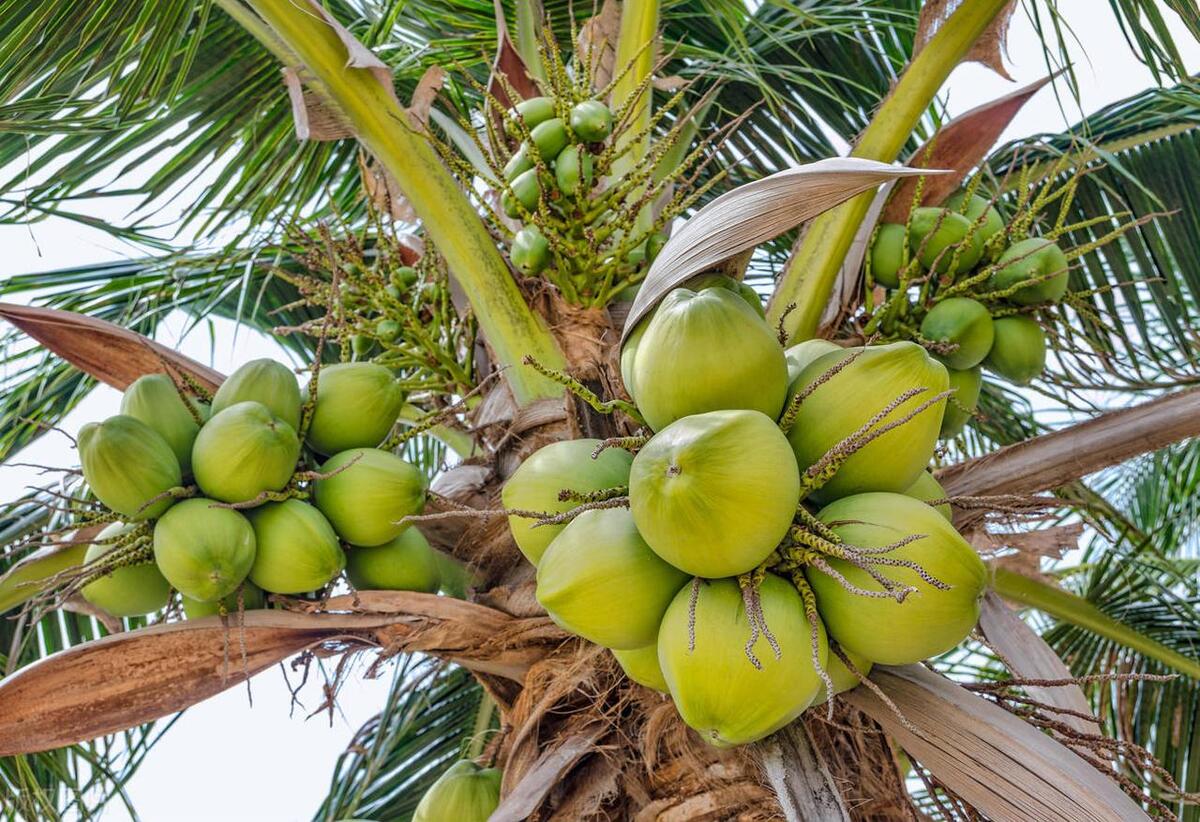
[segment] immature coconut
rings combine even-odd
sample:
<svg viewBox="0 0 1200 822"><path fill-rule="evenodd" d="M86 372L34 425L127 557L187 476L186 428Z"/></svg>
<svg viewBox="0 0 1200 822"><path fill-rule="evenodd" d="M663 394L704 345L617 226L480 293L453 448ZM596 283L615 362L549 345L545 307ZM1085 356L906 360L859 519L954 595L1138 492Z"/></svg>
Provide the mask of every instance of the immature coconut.
<svg viewBox="0 0 1200 822"><path fill-rule="evenodd" d="M538 564L536 598L558 625L604 647L627 650L645 646L654 641L664 612L677 592L688 581L688 575L659 558L642 539L627 508L586 511L576 517L551 543Z"/></svg>
<svg viewBox="0 0 1200 822"><path fill-rule="evenodd" d="M604 140L612 133L613 125L613 115L611 109L600 100L586 100L575 105L571 110L569 119L571 128L578 137L587 142L600 142Z"/></svg>
<svg viewBox="0 0 1200 822"><path fill-rule="evenodd" d="M505 181L510 182L518 176L534 167L534 163L530 155L527 142L522 142L517 150L505 164L503 171Z"/></svg>
<svg viewBox="0 0 1200 822"><path fill-rule="evenodd" d="M968 370L948 370L949 388L955 389L955 393L947 402L939 437L945 439L957 436L975 413L982 384L982 369L977 366Z"/></svg>
<svg viewBox="0 0 1200 822"><path fill-rule="evenodd" d="M938 500L946 500L948 496L944 489L934 476L928 471L922 471L915 482L903 491L904 495L929 503ZM933 506L947 521L952 521L953 515L949 502L943 502Z"/></svg>
<svg viewBox="0 0 1200 822"><path fill-rule="evenodd" d="M841 350L841 346L828 340L817 338L806 340L789 347L785 351L785 357L787 361L789 380L789 386L810 363L826 354Z"/></svg>
<svg viewBox="0 0 1200 822"><path fill-rule="evenodd" d="M765 308L758 292L751 286L743 281L738 280L724 274L714 273L705 273L689 279L684 287L697 292L711 288L721 288L739 295L761 317L765 317ZM650 240L659 235L653 235L647 240L646 249L650 249Z"/></svg>
<svg viewBox="0 0 1200 822"><path fill-rule="evenodd" d="M966 216L937 207L921 207L914 210L909 221L909 244L913 253L917 255L923 268L942 274L955 274L970 270L979 262L983 252L983 242L981 232Z"/></svg>
<svg viewBox="0 0 1200 822"><path fill-rule="evenodd" d="M164 373L142 375L123 392L119 413L138 419L159 433L172 449L184 475L190 474L192 446L200 427L197 417L202 421L207 417L208 409L204 404L194 399L190 400L195 413L188 408L171 378Z"/></svg>
<svg viewBox="0 0 1200 822"><path fill-rule="evenodd" d="M399 524L403 518L419 513L424 505L426 489L424 476L417 468L394 454L379 449L359 448L341 452L327 460L318 471L327 478L314 481L314 502L341 538L354 545L380 545L396 537L408 526Z"/></svg>
<svg viewBox="0 0 1200 822"><path fill-rule="evenodd" d="M82 597L91 604L116 617L131 617L152 613L160 610L166 606L170 595L170 585L152 560L141 563L124 565L114 568L85 585L81 590ZM88 547L84 557L84 564L91 564L117 548L115 541L132 530L134 526L114 521L105 527L96 537L94 543Z"/></svg>
<svg viewBox="0 0 1200 822"><path fill-rule="evenodd" d="M736 409L756 410L775 420L782 408L787 390L787 363L773 329L739 295L720 287L693 291L682 287L669 293L649 320L630 364L631 378L626 385L650 427L658 431L680 418L710 411Z"/></svg>
<svg viewBox="0 0 1200 822"><path fill-rule="evenodd" d="M471 570L466 563L439 550L432 550L439 582L439 591L446 596L458 599L466 599L470 590L479 584L476 573ZM400 535L404 537L408 532L418 530L413 526Z"/></svg>
<svg viewBox="0 0 1200 822"><path fill-rule="evenodd" d="M952 369L969 369L981 363L992 347L994 335L992 318L987 308L976 300L958 297L953 297L938 302L926 315L920 326L921 335L929 341L946 343L957 348L934 355Z"/></svg>
<svg viewBox="0 0 1200 822"><path fill-rule="evenodd" d="M947 370L916 343L903 341L885 345L841 350L819 357L805 368L791 386L793 396L823 379L801 402L788 437L802 470L808 468L878 415L895 400L911 389L925 389L883 416L871 431L913 414L917 408L948 388ZM868 490L902 491L914 482L932 457L946 402L944 398L853 452L828 481L811 495L821 502ZM856 358L831 377L825 377L831 368L852 357Z"/></svg>
<svg viewBox="0 0 1200 822"><path fill-rule="evenodd" d="M521 216L521 206L526 211L532 211L536 209L540 193L540 185L537 168L530 168L511 179L509 187L503 193L501 197L501 206L507 216L515 219Z"/></svg>
<svg viewBox="0 0 1200 822"><path fill-rule="evenodd" d="M203 602L219 600L235 591L247 576L255 557L255 536L250 522L236 510L219 507L214 499L190 498L172 507L155 525L153 543L155 562L165 578L184 596Z"/></svg>
<svg viewBox="0 0 1200 822"><path fill-rule="evenodd" d="M236 590L219 600L211 602L201 602L185 596L181 597L182 607L185 617L189 620L196 620L220 614L222 607L227 616L236 619L239 612L239 594L241 599L241 610L249 611L266 608L266 598L262 590L246 579Z"/></svg>
<svg viewBox="0 0 1200 822"><path fill-rule="evenodd" d="M1055 242L1041 238L1030 238L1013 244L1006 250L997 263L999 267L991 276L990 287L999 293L1025 282L1031 283L1017 290L1007 298L1020 305L1030 305L1059 302L1066 293L1069 279L1069 261Z"/></svg>
<svg viewBox="0 0 1200 822"><path fill-rule="evenodd" d="M639 648L624 650L612 650L613 654L622 669L630 679L644 686L663 693L668 693L669 689L662 672L658 657L657 632L655 641L648 645Z"/></svg>
<svg viewBox="0 0 1200 822"><path fill-rule="evenodd" d="M514 120L521 119L528 131L539 124L555 116L555 98L542 96L527 99L520 102L509 112L509 116ZM514 128L515 123L506 122L506 129L511 133L518 133L518 129Z"/></svg>
<svg viewBox="0 0 1200 822"><path fill-rule="evenodd" d="M118 415L97 423L88 423L80 429L77 440L83 476L92 492L101 503L128 521L137 521L158 517L172 505L175 500L164 493L181 485L182 475L179 463L167 441L148 425L130 416Z"/></svg>
<svg viewBox="0 0 1200 822"><path fill-rule="evenodd" d="M786 438L771 419L756 411L732 410L693 415L674 422L654 436L634 457L629 483L632 515L638 531L656 554L688 574L711 578L734 576L752 570L770 555L787 533L796 513L800 490L799 471Z"/></svg>
<svg viewBox="0 0 1200 822"><path fill-rule="evenodd" d="M347 556L347 575L357 590L398 590L436 593L442 583L438 554L416 527L408 527L394 539L379 546L351 548Z"/></svg>
<svg viewBox="0 0 1200 822"><path fill-rule="evenodd" d="M768 572L757 591L763 620L780 648L777 657L766 634L760 629L750 650L759 664L757 668L747 654L747 643L755 635L747 617L743 593L734 579L702 581L692 608L693 586L686 586L676 596L664 616L658 639L658 655L664 677L681 717L708 742L722 748L759 740L794 720L819 694L823 683L814 664L810 626L801 597L792 584ZM825 630L817 619L817 657L822 668L828 664L828 649Z"/></svg>
<svg viewBox="0 0 1200 822"><path fill-rule="evenodd" d="M907 230L905 224L885 223L879 226L874 236L869 255L869 262L871 274L875 283L888 288L897 288L900 284L900 276L906 262L905 246L907 242Z"/></svg>
<svg viewBox="0 0 1200 822"><path fill-rule="evenodd" d="M867 493L843 498L825 507L817 514L845 543L865 549L882 548L918 534L919 538L877 556L914 563L948 589L935 587L912 568L899 566L875 566L884 577L916 589L901 602L891 598L873 598L850 592L837 580L811 565L805 573L817 597L817 607L831 636L844 648L881 664L906 665L946 652L958 645L977 623L988 573L977 553L938 512L918 500L901 494ZM885 590L869 573L846 560L829 557L825 561L853 585L868 591Z"/></svg>
<svg viewBox="0 0 1200 822"><path fill-rule="evenodd" d="M319 371L316 402L306 440L309 446L321 454L330 455L352 448L366 448L378 446L387 436L397 421L405 400L405 394L389 368L368 361L325 366Z"/></svg>
<svg viewBox="0 0 1200 822"><path fill-rule="evenodd" d="M510 251L510 257L514 266L519 271L527 276L535 276L547 267L550 261L550 253L548 241L539 228L533 225L527 225L517 232L514 236Z"/></svg>
<svg viewBox="0 0 1200 822"><path fill-rule="evenodd" d="M554 117L539 124L530 130L530 140L537 149L542 160L547 163L555 159L558 155L567 145L569 140L565 124L560 118Z"/></svg>
<svg viewBox="0 0 1200 822"><path fill-rule="evenodd" d="M498 769L481 767L469 760L460 760L443 773L422 798L412 817L412 822L486 822L499 805L502 774Z"/></svg>
<svg viewBox="0 0 1200 822"><path fill-rule="evenodd" d="M250 361L237 369L219 387L212 400L212 415L216 414L237 403L252 401L260 403L295 430L299 430L302 401L300 387L295 375L291 370L281 363L265 358Z"/></svg>
<svg viewBox="0 0 1200 822"><path fill-rule="evenodd" d="M1045 367L1047 349L1044 331L1035 319L1025 314L999 318L994 321L995 331L995 340L985 363L989 370L1019 385L1025 385L1041 374Z"/></svg>
<svg viewBox="0 0 1200 822"><path fill-rule="evenodd" d="M593 175L593 157L589 152L582 150L577 146L568 146L560 152L554 163L555 179L559 190L565 195L572 196L581 190L585 192L591 190Z"/></svg>
<svg viewBox="0 0 1200 822"><path fill-rule="evenodd" d="M527 458L510 477L500 493L504 508L553 514L567 511L579 505L579 501L559 500L559 493L565 489L582 494L627 485L633 457L629 452L618 448L607 448L593 460L591 455L601 441L597 439L580 439L554 442L542 447ZM537 565L552 540L564 529L565 525L536 525L537 519L513 515L508 518L510 529L519 549L532 564Z"/></svg>
<svg viewBox="0 0 1200 822"><path fill-rule="evenodd" d="M245 401L228 407L217 413L202 427L193 446L192 463L195 479L203 494L224 502L235 503L253 500L266 491L278 491L284 488L292 477L300 452L300 443L293 428L259 402Z"/></svg>
<svg viewBox="0 0 1200 822"><path fill-rule="evenodd" d="M862 684L859 676L854 673L831 648L829 653L826 671L833 686L833 694L837 695L850 690ZM870 660L860 655L843 649L842 651L854 666L858 673L865 677L874 665ZM822 682L818 695L809 707L821 706L829 700L829 694L826 686Z"/></svg>
<svg viewBox="0 0 1200 822"><path fill-rule="evenodd" d="M256 557L249 573L250 580L261 589L271 593L294 594L320 590L340 573L346 565L345 555L330 523L315 507L298 499L289 499L281 502L271 502L247 512L256 538Z"/></svg>
<svg viewBox="0 0 1200 822"><path fill-rule="evenodd" d="M965 191L959 191L949 197L944 204L946 208L964 215L973 223L979 223L975 230L979 233L981 241L986 245L998 234L1004 231L1005 227L1004 219L988 199L975 194L968 198Z"/></svg>

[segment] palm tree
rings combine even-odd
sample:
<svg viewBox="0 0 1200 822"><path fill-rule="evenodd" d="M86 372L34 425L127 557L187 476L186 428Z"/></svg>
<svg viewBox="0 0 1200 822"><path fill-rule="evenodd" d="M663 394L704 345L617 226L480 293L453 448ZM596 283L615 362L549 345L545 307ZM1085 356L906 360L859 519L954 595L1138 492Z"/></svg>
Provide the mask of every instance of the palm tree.
<svg viewBox="0 0 1200 822"><path fill-rule="evenodd" d="M310 7L279 0L220 0L141 12L108 4L9 3L3 14L0 154L11 173L6 221L76 215L71 199L121 191L96 181L139 163L157 165L128 224L106 228L148 248L144 260L13 278L1 289L150 334L170 309L232 317L257 327L300 326L321 316L322 306L295 302L315 248L329 270L355 248L369 260L406 258L360 193L377 168L389 172L472 309L452 326L450 349L462 350L477 330L489 348L468 372L431 368L443 397L482 388L503 428L412 439L432 476L447 448L487 458L439 479L444 493L481 508L532 445L585 432L619 433L538 371L519 366L524 354L603 386L604 353L570 345L561 321L612 334L615 320L560 309L555 336L515 282L474 202L443 164L472 145L455 116L482 105L500 32L489 4L328 3L328 15L382 59L390 85L363 69L371 60ZM1061 588L1046 583L1035 564L1010 564L999 593L1037 609L1036 626L1087 687L1081 695L1112 739L1150 748L1177 784L1195 789L1197 727L1195 569L1185 516L1195 449L1171 444L1193 434L1191 393L1167 393L1193 383L1200 229L1182 170L1196 153L1197 97L1152 0L1111 3L1138 53L1167 84L1098 113L1066 133L965 158L994 181L1067 181L1087 167L1063 219L1084 247L1128 222L1112 214L1127 209L1136 217L1182 209L1181 218L1144 223L1083 255L1074 290L1097 289L1069 320L1040 390L1049 406L1084 418L1149 391L1164 398L1097 429L1084 426L1045 437L1049 415L1001 384L987 385L979 419L953 449L946 488L957 495L1054 491L1067 502L1083 502L1095 535L1077 562L1054 568ZM423 650L461 664L405 663L384 709L340 762L320 818L405 818L440 767L463 752L480 755L481 730L505 725L487 753L506 764L506 818L520 818L540 805L571 817L601 811L624 818L643 806L669 819L783 813L809 818L910 818L911 802L932 816L1003 815L1014 795L1049 813L1058 806L1044 787L1056 780L1075 804L1112 797L1109 782L1065 765L1053 774L999 765L1000 746L1072 761L1068 747L1027 737L993 702L1020 709L1020 694L994 689L991 703L909 670L876 675L879 685L911 723L930 712L942 722L956 703L985 717L965 726L976 762L962 773L944 761L965 750L930 721L917 737L863 688L839 704L835 725L814 717L749 750L726 756L696 744L672 713L637 689L610 703L588 698L617 674L595 647L565 641L529 603L529 575L504 531L452 520L436 534L440 546L486 571L469 611L402 597L383 626L363 617L325 618L328 637L371 632L394 650ZM613 89L614 103L634 99L651 74L690 81L685 98L704 105L666 109L658 133L709 131L746 115L694 182L697 191L762 179L788 165L832 156L829 132L854 145L859 158L909 161L940 125L935 96L946 76L1009 5L998 0L967 0L944 21L919 20L916 2L826 2L758 5L709 2L605 4L591 33L609 31L619 66L634 66ZM759 248L747 277L775 294L770 310L796 339L814 334L872 198L868 193L821 214L797 243L791 232ZM6 313L50 351L8 337L0 454L11 455L77 404L94 380L71 362L101 337L54 333L41 315ZM33 817L83 801L78 762L91 763L104 797L117 792L154 736L144 724L126 748L108 743L4 760L3 781ZM997 610L982 630L990 644L939 662L941 669L983 683L1058 678L1037 663L1040 644ZM512 60L537 78L553 70L540 39L573 43L568 4L545 4L552 33L543 36L537 4L522 4L507 19L500 76L519 89L528 84ZM104 726L62 726L81 740L169 713L221 686L207 673L174 670L135 687L146 698ZM330 105L350 139L293 143L293 110L279 82L279 63L300 70L312 122ZM64 638L57 618L17 628L2 646L22 648L9 671L44 652L89 640L101 626L74 614ZM430 64L450 68L452 80L430 113L437 142L408 127L391 91L409 101ZM295 624L247 625L252 653L288 655L325 637L298 617ZM152 215L174 196L188 199L172 242L154 236ZM6 542L46 523L24 500L6 518ZM521 419L519 408L552 408L517 446L505 431ZM1159 788L1138 801L1197 819L1195 807ZM1050 1L1036 5L1051 59L1059 47L1057 10ZM454 645L438 644L412 627L412 617L459 632ZM156 701L168 673L191 689L182 703ZM528 638L499 654L488 646L489 629ZM1121 767L1141 777L1149 768L1131 747L1120 747ZM910 788L896 765L902 747L925 788ZM640 123L674 96L665 88L630 118ZM1200 35L1200 19L1188 3L1166 4ZM201 190L185 182L215 163L220 173ZM316 356L312 339L284 337L301 357ZM1025 695L1054 704L1060 692L1028 684ZM662 33L662 64L645 44L656 29ZM1188 673L1166 684L1127 674ZM1065 442L1089 459L1056 462ZM501 380L487 379L487 361L508 367ZM595 755L618 739L619 758Z"/></svg>

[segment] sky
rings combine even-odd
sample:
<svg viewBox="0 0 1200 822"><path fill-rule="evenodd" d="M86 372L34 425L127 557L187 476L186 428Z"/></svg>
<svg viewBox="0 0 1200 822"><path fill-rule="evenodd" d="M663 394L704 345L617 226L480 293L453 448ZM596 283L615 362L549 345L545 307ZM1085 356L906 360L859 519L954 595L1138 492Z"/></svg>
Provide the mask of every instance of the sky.
<svg viewBox="0 0 1200 822"><path fill-rule="evenodd" d="M249 706L245 687L236 687L189 709L163 739L127 787L129 795L143 820L181 822L218 820L272 822L310 819L326 792L335 760L357 728L380 708L386 694L388 677L373 681L351 675L342 690L337 714L306 719L307 710L290 715L290 695L281 675L274 669L253 680L253 709ZM1083 99L1078 107L1064 87L1058 99L1050 88L1042 90L1019 114L1001 140L1062 129L1092 111L1151 86L1151 74L1133 58L1106 5L1098 0L1057 0L1076 37L1088 46L1089 60L1072 41L1071 47ZM107 235L64 220L51 220L28 227L0 226L0 243L8 272L28 272L123 258L132 251ZM1019 10L1010 31L1008 63L1015 85L979 65L964 64L955 71L946 87L950 113L956 115L1046 75L1046 67L1029 19ZM267 356L287 359L269 337L220 319L181 338L185 318L173 317L160 331L158 339L226 373L249 359ZM64 420L63 429L74 433L83 423L117 413L119 393L101 386ZM64 437L50 434L21 454L19 461L74 466L77 460ZM39 477L31 470L0 466L0 500L13 499ZM1166 11L1191 73L1200 72L1200 46L1190 41L1181 23ZM80 208L100 220L124 217L116 203ZM120 822L130 817L117 803L103 815L104 822ZM313 686L301 696L310 707L320 701L319 691Z"/></svg>

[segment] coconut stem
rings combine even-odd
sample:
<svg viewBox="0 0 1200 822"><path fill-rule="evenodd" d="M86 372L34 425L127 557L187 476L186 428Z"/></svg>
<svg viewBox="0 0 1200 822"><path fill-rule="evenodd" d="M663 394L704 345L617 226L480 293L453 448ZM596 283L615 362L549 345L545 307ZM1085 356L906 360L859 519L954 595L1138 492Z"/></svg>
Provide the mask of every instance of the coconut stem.
<svg viewBox="0 0 1200 822"><path fill-rule="evenodd" d="M591 457L594 461L607 449L613 447L617 447L630 452L635 453L651 439L647 436L632 436L630 437L621 437L609 438L601 441L592 452Z"/></svg>
<svg viewBox="0 0 1200 822"><path fill-rule="evenodd" d="M177 486L166 490L152 497L142 504L135 512L134 516L137 516L161 500L169 498L177 500L189 498L196 496L199 488L195 485L189 485L187 486Z"/></svg>
<svg viewBox="0 0 1200 822"><path fill-rule="evenodd" d="M829 698L827 702L827 718L832 719L832 704L834 692L834 686L825 666L821 664L819 651L820 637L820 620L816 605L816 597L803 574L797 571L792 573L792 581L801 596L806 617L810 626L810 645L813 665L823 683Z"/></svg>
<svg viewBox="0 0 1200 822"><path fill-rule="evenodd" d="M827 382L852 363L866 350L866 345L832 366L824 372L815 380L791 398L785 411L780 420L779 425L782 431L787 434L793 426L800 407L804 400L811 395L822 385Z"/></svg>
<svg viewBox="0 0 1200 822"><path fill-rule="evenodd" d="M640 425L645 426L646 422L634 404L620 399L614 399L607 402L602 401L595 393L567 373L547 368L530 355L526 355L521 362L544 376L560 384L599 413L610 414L618 410L624 413Z"/></svg>
<svg viewBox="0 0 1200 822"><path fill-rule="evenodd" d="M628 485L623 485L589 492L582 492L569 489L560 490L557 497L560 502L573 502L586 503L597 502L622 497L627 497L629 493Z"/></svg>
<svg viewBox="0 0 1200 822"><path fill-rule="evenodd" d="M688 646L689 654L695 650L695 639L696 613L701 582L699 576L692 579L690 594L688 613L688 636L689 642Z"/></svg>

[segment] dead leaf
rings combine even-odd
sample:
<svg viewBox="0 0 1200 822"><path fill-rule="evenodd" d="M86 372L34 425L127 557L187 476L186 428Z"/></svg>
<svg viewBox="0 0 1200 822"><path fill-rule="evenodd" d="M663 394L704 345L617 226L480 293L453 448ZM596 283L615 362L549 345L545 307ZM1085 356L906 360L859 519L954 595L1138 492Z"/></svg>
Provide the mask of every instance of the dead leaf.
<svg viewBox="0 0 1200 822"><path fill-rule="evenodd" d="M598 13L589 18L581 27L577 41L576 52L582 65L591 65L593 88L598 92L607 87L612 81L621 17L621 9L616 0L604 0Z"/></svg>
<svg viewBox="0 0 1200 822"><path fill-rule="evenodd" d="M445 82L446 73L440 66L432 65L424 72L415 89L408 110L415 120L425 127L428 123L430 110Z"/></svg>
<svg viewBox="0 0 1200 822"><path fill-rule="evenodd" d="M992 554L1008 549L1014 549L1021 553L1035 557L1061 558L1065 553L1078 547L1078 542L1083 532L1083 523L1071 523L1064 525L1039 528L1035 530L1012 532L989 531L981 529L973 531L970 536L971 543L980 553Z"/></svg>
<svg viewBox="0 0 1200 822"><path fill-rule="evenodd" d="M390 67L362 43L325 8L319 0L308 0L308 7L331 27L347 51L347 68L363 69L371 72L390 95L399 102L395 94L392 71Z"/></svg>
<svg viewBox="0 0 1200 822"><path fill-rule="evenodd" d="M505 108L511 107L521 100L537 96L540 93L524 62L509 36L505 14L500 0L495 0L494 4L498 37L496 51L487 88L489 95L497 100ZM489 114L495 118L498 128L502 122L500 112L493 111ZM511 99L508 92L509 87L519 96L518 100Z"/></svg>
<svg viewBox="0 0 1200 822"><path fill-rule="evenodd" d="M796 721L753 746L755 755L779 802L787 822L803 822L807 820L821 820L825 822L849 822L850 816L840 791L802 722Z"/></svg>
<svg viewBox="0 0 1200 822"><path fill-rule="evenodd" d="M819 338L831 338L858 306L863 285L863 263L875 227L892 191L900 181L890 181L880 188L854 238L841 267L829 300L822 315L817 333Z"/></svg>
<svg viewBox="0 0 1200 822"><path fill-rule="evenodd" d="M284 80L291 104L295 134L298 140L329 141L353 137L353 132L340 114L326 101L314 92L304 89L298 70L286 67L283 71Z"/></svg>
<svg viewBox="0 0 1200 822"><path fill-rule="evenodd" d="M963 58L962 62L979 62L1006 79L1013 80L1003 63L1007 50L1007 36L1010 23L1017 4L1016 0L1012 1L996 15ZM926 0L922 6L913 48L913 58L921 51L956 10L965 4L967 0Z"/></svg>
<svg viewBox="0 0 1200 822"><path fill-rule="evenodd" d="M594 723L587 732L574 734L546 749L488 818L490 822L520 822L530 817L546 797L581 758L591 752L606 730L604 724Z"/></svg>
<svg viewBox="0 0 1200 822"><path fill-rule="evenodd" d="M219 372L134 332L103 320L61 310L0 303L0 316L79 369L110 386L122 391L140 376L167 371L164 362L186 373L208 390L215 391L224 378Z"/></svg>
<svg viewBox="0 0 1200 822"><path fill-rule="evenodd" d="M371 157L360 151L358 158L358 164L363 187L371 202L379 212L389 215L395 221L412 223L417 221L417 214L396 180Z"/></svg>

